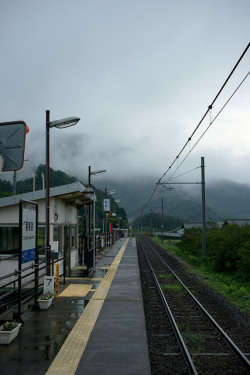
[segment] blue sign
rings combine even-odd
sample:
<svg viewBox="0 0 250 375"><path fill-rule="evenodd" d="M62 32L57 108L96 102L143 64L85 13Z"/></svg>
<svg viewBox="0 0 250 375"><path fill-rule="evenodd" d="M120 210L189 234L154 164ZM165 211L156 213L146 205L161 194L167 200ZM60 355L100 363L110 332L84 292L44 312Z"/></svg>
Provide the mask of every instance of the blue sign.
<svg viewBox="0 0 250 375"><path fill-rule="evenodd" d="M108 199L104 199L103 202L103 209L105 212L109 212L110 210L110 200Z"/></svg>
<svg viewBox="0 0 250 375"><path fill-rule="evenodd" d="M36 235L36 211L33 209L23 209L22 222L22 263L25 263L31 261L35 259Z"/></svg>
<svg viewBox="0 0 250 375"><path fill-rule="evenodd" d="M22 251L22 263L25 263L31 261L35 259L35 247L34 249L30 249L28 250Z"/></svg>

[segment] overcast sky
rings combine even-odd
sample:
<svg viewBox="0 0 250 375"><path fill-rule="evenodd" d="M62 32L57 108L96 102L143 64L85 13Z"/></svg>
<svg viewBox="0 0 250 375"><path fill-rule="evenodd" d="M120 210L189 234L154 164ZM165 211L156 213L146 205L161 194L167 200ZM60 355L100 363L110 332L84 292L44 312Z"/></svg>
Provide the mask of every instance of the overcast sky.
<svg viewBox="0 0 250 375"><path fill-rule="evenodd" d="M51 167L86 180L89 164L93 170L107 169L106 179L132 180L137 176L146 174L153 175L158 180L168 168L189 138L248 44L250 32L250 0L150 0L42 0L0 0L0 42L1 48L0 71L0 122L19 120L25 121L31 130L26 138L25 165L18 173L18 178L28 177L40 163L45 163L45 113L48 108L51 112L51 121L71 116L81 117L81 121L74 127L62 130L51 129ZM180 168L178 174L188 171L200 165L201 156L205 157L207 181L217 178L229 179L250 184L250 75L220 115ZM211 117L207 116L180 159L185 156L249 71L250 63L250 47L225 89L213 106ZM2 180L8 173L3 173Z"/></svg>

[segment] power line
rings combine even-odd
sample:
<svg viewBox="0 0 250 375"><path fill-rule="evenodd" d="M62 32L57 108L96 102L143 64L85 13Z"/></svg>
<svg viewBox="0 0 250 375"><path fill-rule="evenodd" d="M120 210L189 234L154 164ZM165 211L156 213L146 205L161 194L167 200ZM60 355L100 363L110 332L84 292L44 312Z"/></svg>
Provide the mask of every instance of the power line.
<svg viewBox="0 0 250 375"><path fill-rule="evenodd" d="M172 167L179 158L182 153L191 140L193 136L196 132L203 121L212 108L214 103L215 103L221 93L229 80L247 51L250 45L250 43L248 43L248 44L232 70L222 86L211 103L200 121L196 127L193 132L184 145L181 150L172 163L169 167L160 178L153 191L150 197L146 203L143 207L143 208L147 206L149 204L153 197L158 186L162 179ZM196 142L195 146L192 148L188 154L177 168L173 175L170 177L168 181L171 179L176 172L193 149L197 144L199 142ZM215 120L229 101L234 94L233 94L228 101L217 115L216 118L212 121L214 122ZM236 92L248 75L247 75L235 91L234 93ZM204 132L202 136L206 133ZM210 125L211 126L212 122Z"/></svg>
<svg viewBox="0 0 250 375"><path fill-rule="evenodd" d="M211 121L210 122L209 126L208 126L199 138L183 160L174 173L170 178L168 181L172 179L173 176L176 172L181 166L193 150L199 142L203 137L208 130L215 121L226 106L235 94L246 79L250 73L249 71L247 74L238 86L233 93L226 102L221 109L217 114L213 120Z"/></svg>
<svg viewBox="0 0 250 375"><path fill-rule="evenodd" d="M178 159L188 144L191 140L193 136L196 132L203 121L211 109L212 109L213 105L218 98L224 88L231 77L233 73L239 64L243 57L247 51L250 45L250 43L249 43L234 67L224 83L212 102L208 107L208 108L202 118L185 144L170 166L167 170L161 177L159 180L160 181L166 174L171 168Z"/></svg>
<svg viewBox="0 0 250 375"><path fill-rule="evenodd" d="M177 178L190 173L194 171L195 170L199 169L201 167L199 166L195 168L194 168L191 170L183 173L177 176L174 177ZM170 181L170 180L171 179L167 180Z"/></svg>

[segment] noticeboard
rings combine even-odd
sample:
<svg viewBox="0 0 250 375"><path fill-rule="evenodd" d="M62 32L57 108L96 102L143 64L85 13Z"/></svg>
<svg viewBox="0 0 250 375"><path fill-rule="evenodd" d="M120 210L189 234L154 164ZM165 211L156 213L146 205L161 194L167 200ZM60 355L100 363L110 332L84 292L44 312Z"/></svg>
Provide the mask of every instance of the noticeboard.
<svg viewBox="0 0 250 375"><path fill-rule="evenodd" d="M30 261L35 260L37 248L37 227L38 207L36 202L33 202L21 200L19 203L19 211L20 219L19 217L20 243L20 251L21 263L26 263Z"/></svg>

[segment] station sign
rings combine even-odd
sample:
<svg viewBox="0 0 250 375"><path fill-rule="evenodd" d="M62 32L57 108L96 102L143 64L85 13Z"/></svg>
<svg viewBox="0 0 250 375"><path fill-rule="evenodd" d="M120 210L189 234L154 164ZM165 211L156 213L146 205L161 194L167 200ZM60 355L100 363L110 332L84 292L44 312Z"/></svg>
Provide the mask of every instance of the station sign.
<svg viewBox="0 0 250 375"><path fill-rule="evenodd" d="M36 210L32 209L23 208L22 215L22 263L26 263L35 259L36 249Z"/></svg>
<svg viewBox="0 0 250 375"><path fill-rule="evenodd" d="M103 211L105 212L109 212L110 210L110 199L104 199L103 202Z"/></svg>

